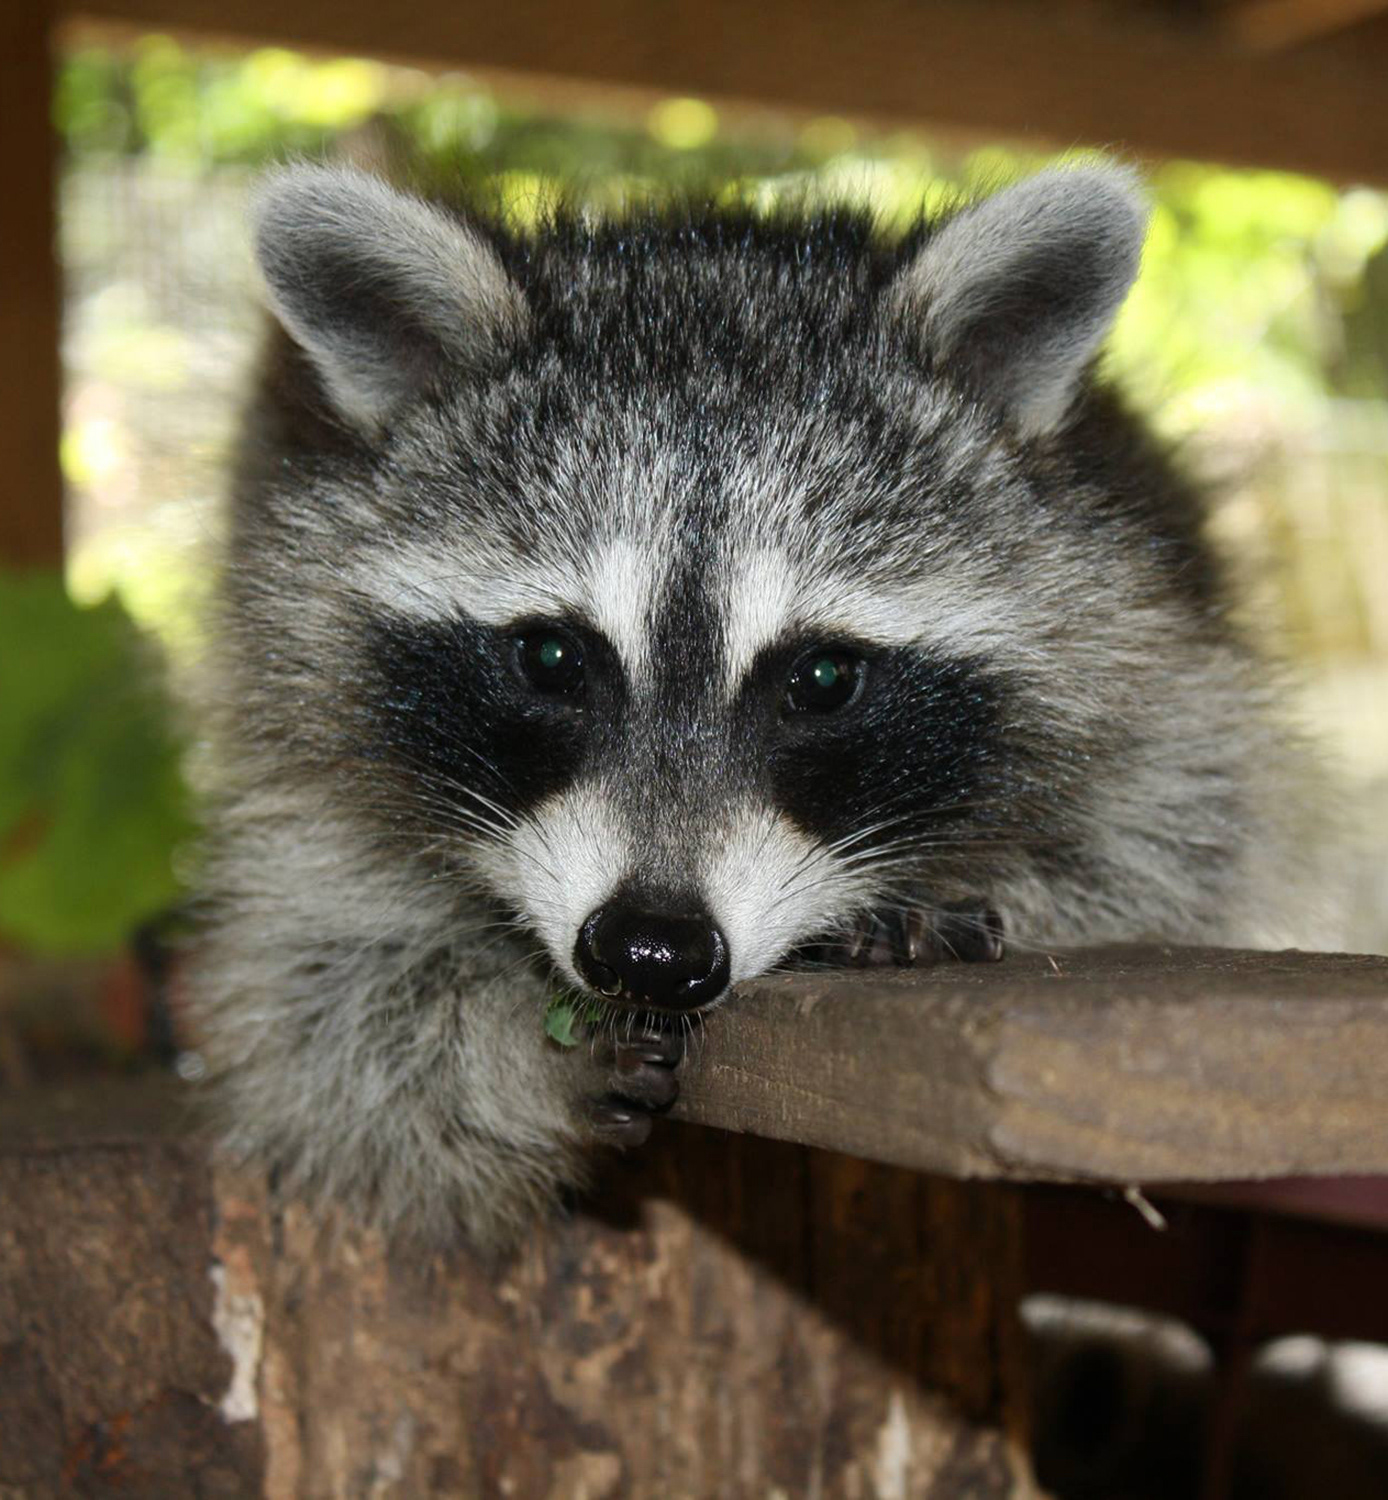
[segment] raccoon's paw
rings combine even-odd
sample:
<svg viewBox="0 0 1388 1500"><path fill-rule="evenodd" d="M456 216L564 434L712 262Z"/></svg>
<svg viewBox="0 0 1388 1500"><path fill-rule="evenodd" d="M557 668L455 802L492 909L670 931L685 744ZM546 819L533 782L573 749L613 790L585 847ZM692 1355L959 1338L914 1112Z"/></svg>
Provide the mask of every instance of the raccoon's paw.
<svg viewBox="0 0 1388 1500"><path fill-rule="evenodd" d="M951 958L964 962L996 962L1004 957L1004 925L1000 912L981 898L943 905L931 914L932 924L931 933L935 951L931 961Z"/></svg>
<svg viewBox="0 0 1388 1500"><path fill-rule="evenodd" d="M599 1086L586 1100L587 1120L598 1140L621 1147L642 1145L650 1135L654 1117L666 1113L674 1105L680 1091L676 1071L684 1055L684 1037L654 1029L632 1037L600 1037L595 1040L592 1057L599 1074Z"/></svg>
<svg viewBox="0 0 1388 1500"><path fill-rule="evenodd" d="M923 908L867 913L847 934L813 948L809 955L820 962L852 967L925 966L951 959L966 962L994 962L1004 957L1003 926L1000 914L984 900L976 899Z"/></svg>

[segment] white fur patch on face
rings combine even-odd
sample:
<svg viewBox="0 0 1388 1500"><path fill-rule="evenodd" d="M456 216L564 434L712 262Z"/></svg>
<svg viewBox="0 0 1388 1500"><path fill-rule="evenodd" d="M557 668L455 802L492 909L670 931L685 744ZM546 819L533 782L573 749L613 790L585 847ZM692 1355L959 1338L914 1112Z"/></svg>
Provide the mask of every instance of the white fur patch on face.
<svg viewBox="0 0 1388 1500"><path fill-rule="evenodd" d="M350 580L355 590L394 614L424 623L445 620L461 615L501 629L529 616L584 617L612 642L631 674L639 671L647 659L651 604L662 570L653 548L621 536L596 548L581 569L564 570L541 559L523 559L511 554L450 556L446 546L428 547L412 542L381 549L351 567Z"/></svg>
<svg viewBox="0 0 1388 1500"><path fill-rule="evenodd" d="M450 556L445 545L427 547L419 543L396 543L352 564L348 578L356 591L394 614L426 624L462 615L499 628L525 616L558 614L573 610L576 604L574 581L557 578L554 573L511 556L470 554Z"/></svg>
<svg viewBox="0 0 1388 1500"><path fill-rule="evenodd" d="M958 654L989 654L1018 645L1027 639L1026 627L1015 601L998 591L984 589L964 579L940 577L917 581L905 588L872 591L847 581L832 580L815 593L814 628L826 634L843 633L891 646L934 645Z"/></svg>
<svg viewBox="0 0 1388 1500"><path fill-rule="evenodd" d="M633 863L632 841L598 787L589 784L575 786L545 801L516 827L505 840L479 849L477 863L490 883L540 937L557 967L577 986L583 983L573 964L573 950L582 923L609 895Z"/></svg>
<svg viewBox="0 0 1388 1500"><path fill-rule="evenodd" d="M585 601L588 612L596 626L616 648L630 676L636 676L647 662L652 604L661 571L654 548L620 536L600 548L589 560L585 573Z"/></svg>
<svg viewBox="0 0 1388 1500"><path fill-rule="evenodd" d="M1016 598L959 577L923 579L901 588L875 588L850 579L828 576L801 579L785 553L767 549L736 560L723 590L726 651L727 692L730 698L762 649L778 640L799 636L805 644L845 637L888 646L926 645L968 655L1024 654L1033 628Z"/></svg>
<svg viewBox="0 0 1388 1500"><path fill-rule="evenodd" d="M725 641L726 680L730 694L751 666L759 651L782 636L796 609L798 589L794 566L784 550L767 548L737 556L729 561L721 602Z"/></svg>
<svg viewBox="0 0 1388 1500"><path fill-rule="evenodd" d="M872 878L803 833L777 811L768 808L747 811L706 856L700 885L710 913L729 943L732 982L758 976L779 962L800 942L841 925L872 896ZM503 840L480 847L474 857L488 882L541 939L555 965L574 985L583 986L572 957L581 924L603 903L637 863L634 843L599 787L587 783L548 800Z"/></svg>
<svg viewBox="0 0 1388 1500"><path fill-rule="evenodd" d="M794 946L844 922L872 892L869 877L847 866L834 853L796 828L786 817L771 809L749 810L709 854L703 874L703 888L711 912L729 944L732 982L755 977L782 960Z"/></svg>

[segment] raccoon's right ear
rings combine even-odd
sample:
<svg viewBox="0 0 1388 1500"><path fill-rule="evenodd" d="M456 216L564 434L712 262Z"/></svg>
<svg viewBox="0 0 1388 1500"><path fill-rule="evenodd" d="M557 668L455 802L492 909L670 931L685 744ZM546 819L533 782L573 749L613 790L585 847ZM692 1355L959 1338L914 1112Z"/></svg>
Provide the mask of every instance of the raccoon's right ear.
<svg viewBox="0 0 1388 1500"><path fill-rule="evenodd" d="M298 165L273 172L260 186L253 207L255 253L277 316L311 359L337 409L353 423L374 431L451 365L475 370L500 357L524 332L528 316L523 296L489 245L463 221L430 204L398 192L375 177L348 168Z"/></svg>

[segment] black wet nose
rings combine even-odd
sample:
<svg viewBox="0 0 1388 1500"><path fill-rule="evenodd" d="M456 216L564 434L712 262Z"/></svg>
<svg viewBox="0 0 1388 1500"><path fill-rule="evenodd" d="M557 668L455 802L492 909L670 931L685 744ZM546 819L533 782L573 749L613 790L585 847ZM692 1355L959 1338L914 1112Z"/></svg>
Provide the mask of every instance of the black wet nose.
<svg viewBox="0 0 1388 1500"><path fill-rule="evenodd" d="M592 912L582 925L574 950L575 965L590 986L604 996L642 1005L675 1010L693 1009L718 996L729 983L728 945L720 930L704 915L673 916L639 909L621 901L612 901Z"/></svg>

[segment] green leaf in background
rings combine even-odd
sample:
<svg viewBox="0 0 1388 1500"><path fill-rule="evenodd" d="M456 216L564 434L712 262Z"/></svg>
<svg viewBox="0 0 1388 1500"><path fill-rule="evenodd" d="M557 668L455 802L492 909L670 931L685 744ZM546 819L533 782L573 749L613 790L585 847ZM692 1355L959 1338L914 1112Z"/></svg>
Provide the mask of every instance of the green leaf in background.
<svg viewBox="0 0 1388 1500"><path fill-rule="evenodd" d="M173 850L191 831L187 794L158 688L155 667L136 630L113 598L91 609L74 606L57 577L0 575L0 942L47 953L91 953L118 947L138 922L171 904L180 892L172 864Z"/></svg>

